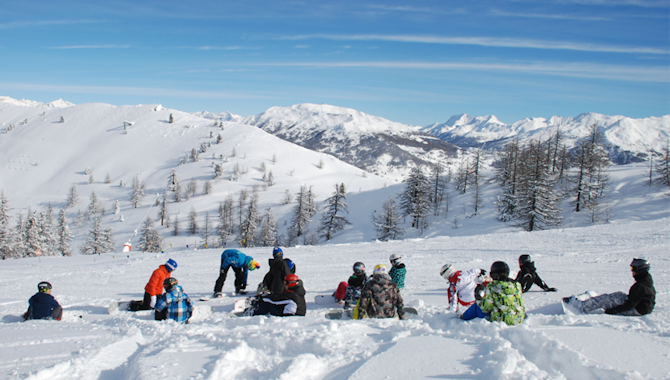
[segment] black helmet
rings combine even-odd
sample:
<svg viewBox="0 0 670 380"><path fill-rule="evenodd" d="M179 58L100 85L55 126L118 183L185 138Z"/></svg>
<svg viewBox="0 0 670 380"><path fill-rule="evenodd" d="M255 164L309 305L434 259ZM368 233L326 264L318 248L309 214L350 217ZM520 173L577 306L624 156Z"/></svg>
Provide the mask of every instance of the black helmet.
<svg viewBox="0 0 670 380"><path fill-rule="evenodd" d="M361 274L365 273L365 267L364 263L360 262L356 262L353 267L353 270L355 274Z"/></svg>
<svg viewBox="0 0 670 380"><path fill-rule="evenodd" d="M173 286L178 284L178 280L176 278L170 277L166 279L165 279L163 283L163 287L167 290L171 289Z"/></svg>
<svg viewBox="0 0 670 380"><path fill-rule="evenodd" d="M632 270L636 272L636 273L640 273L648 271L650 269L650 265L648 261L644 259L636 259L638 258L634 259L633 260L630 265Z"/></svg>
<svg viewBox="0 0 670 380"><path fill-rule="evenodd" d="M504 262L500 261L497 261L493 263L491 267L490 274L493 280L502 280L508 277L510 272L510 269L508 265Z"/></svg>
<svg viewBox="0 0 670 380"><path fill-rule="evenodd" d="M43 281L39 283L37 287L39 292L47 292L47 291L52 289L52 285L49 282Z"/></svg>
<svg viewBox="0 0 670 380"><path fill-rule="evenodd" d="M530 255L526 254L522 254L524 255L519 256L519 263L524 264L531 263L531 259Z"/></svg>

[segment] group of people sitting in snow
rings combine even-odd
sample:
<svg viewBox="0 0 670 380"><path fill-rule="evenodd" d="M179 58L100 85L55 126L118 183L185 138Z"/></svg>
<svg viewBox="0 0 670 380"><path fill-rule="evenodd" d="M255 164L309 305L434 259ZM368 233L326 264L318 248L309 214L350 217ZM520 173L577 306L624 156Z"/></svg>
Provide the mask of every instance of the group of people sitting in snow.
<svg viewBox="0 0 670 380"><path fill-rule="evenodd" d="M556 288L548 287L536 272L535 266L529 255L520 255L519 260L519 271L515 279L509 278L510 268L505 262L497 261L492 264L489 274L485 269L458 270L448 263L441 267L440 274L448 283L449 309L465 320L480 318L515 325L523 322L526 315L522 294L528 291L534 284L548 292L555 292ZM347 310L351 310L353 319L374 318L405 318L404 304L400 292L404 287L406 269L400 254L395 253L390 256L391 270L384 264L376 265L371 276L367 276L363 262L355 262L352 273L347 282L341 282L332 296ZM251 297L244 315L304 316L306 312L305 291L303 283L296 274L296 266L292 260L283 257L282 248L274 247L272 258L268 260L269 270L258 287L256 297ZM630 265L635 282L627 295L622 292L593 296L589 293L563 298L564 302L581 312L588 313L601 309L608 314L639 316L651 313L655 304L655 291L648 261L635 258ZM168 319L187 323L193 312L193 304L171 273L177 268L177 263L171 259L155 270L145 288L143 300L130 302L129 311L154 310L156 320ZM231 267L235 275L235 293L246 294L248 272L260 268L260 263L236 249L226 249L221 256L220 274L215 283L213 298L222 297L222 290L228 272ZM48 281L38 283L38 293L30 298L28 311L22 316L26 319L49 319L62 320L62 308L51 294L52 286Z"/></svg>

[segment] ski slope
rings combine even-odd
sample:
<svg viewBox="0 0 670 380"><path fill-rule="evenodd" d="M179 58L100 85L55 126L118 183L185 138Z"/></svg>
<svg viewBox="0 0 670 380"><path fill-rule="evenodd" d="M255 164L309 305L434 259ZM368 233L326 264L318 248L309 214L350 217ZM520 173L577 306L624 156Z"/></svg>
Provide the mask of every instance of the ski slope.
<svg viewBox="0 0 670 380"><path fill-rule="evenodd" d="M136 252L100 256L11 260L0 262L0 378L13 379L397 379L667 379L670 372L670 258L670 218L655 219L529 233L517 232L395 241L294 247L283 250L295 263L307 290L308 311L306 317L229 317L235 297L210 302L215 311L212 316L186 325L151 320L149 315L126 313L107 315L107 307L112 300L139 299L152 271L171 257L180 264L173 274L193 300L211 293L218 271L220 250L187 250L158 254ZM530 254L547 285L559 288L557 293L543 293L534 288L523 296L528 314L525 324L513 327L481 320L464 322L447 311L446 282L437 274L441 265L448 262L460 269L489 268L493 261L506 260L515 275L520 254ZM401 252L408 269L403 295L406 304L418 308L420 318L409 320L325 320L326 308L314 305L313 296L332 293L338 282L348 279L354 261L364 261L369 273L376 263L387 263L390 253ZM633 282L629 266L631 258L643 256L650 260L657 293L656 308L652 314L639 318L604 315L561 315L558 302L562 297L590 290L600 292L627 291ZM41 279L53 283L53 293L65 309L63 321L16 322ZM243 249L261 263L261 270L250 272L249 285L253 289L267 271L271 248ZM230 294L233 279L229 277L223 290Z"/></svg>

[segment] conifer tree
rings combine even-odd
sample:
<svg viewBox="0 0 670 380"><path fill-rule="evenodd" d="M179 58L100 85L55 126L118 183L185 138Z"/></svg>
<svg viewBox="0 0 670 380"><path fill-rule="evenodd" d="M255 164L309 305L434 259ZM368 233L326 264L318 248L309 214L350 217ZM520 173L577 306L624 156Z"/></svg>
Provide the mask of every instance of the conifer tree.
<svg viewBox="0 0 670 380"><path fill-rule="evenodd" d="M161 226L164 226L169 216L167 197L167 193L165 191L163 194L163 198L160 204L160 208L158 212L158 218L161 222Z"/></svg>
<svg viewBox="0 0 670 380"><path fill-rule="evenodd" d="M457 171L455 183L455 187L458 192L462 194L465 194L471 182L470 178L471 170L470 164L469 160L462 160L460 165Z"/></svg>
<svg viewBox="0 0 670 380"><path fill-rule="evenodd" d="M418 229L422 232L427 226L426 218L431 207L430 197L431 195L431 185L429 180L425 175L420 168L416 167L411 170L408 178L405 180L406 186L404 190L400 195L400 205L404 216L411 216L412 220L411 226Z"/></svg>
<svg viewBox="0 0 670 380"><path fill-rule="evenodd" d="M116 200L113 207L113 213L114 215L118 215L119 214L121 210L120 203L118 200Z"/></svg>
<svg viewBox="0 0 670 380"><path fill-rule="evenodd" d="M72 186L68 194L68 196L66 200L66 208L68 208L72 207L78 203L79 202L79 198L77 190L76 185L72 185Z"/></svg>
<svg viewBox="0 0 670 380"><path fill-rule="evenodd" d="M190 235L194 235L198 233L199 229L197 218L197 213L194 207L192 207L189 213L189 222L188 226Z"/></svg>
<svg viewBox="0 0 670 380"><path fill-rule="evenodd" d="M4 260L9 258L14 257L15 236L10 225L11 221L11 216L8 214L11 210L9 206L9 201L4 192L4 189L0 193L0 259Z"/></svg>
<svg viewBox="0 0 670 380"><path fill-rule="evenodd" d="M151 217L147 217L143 224L140 237L139 246L139 250L146 252L160 252L163 244L163 238L159 231L154 228L154 223Z"/></svg>
<svg viewBox="0 0 670 380"><path fill-rule="evenodd" d="M471 188L474 192L473 193L473 215L477 215L482 204L481 194L480 187L483 181L483 177L481 173L481 167L483 163L483 159L481 149L477 149L472 165L470 169L471 174L469 178L471 182Z"/></svg>
<svg viewBox="0 0 670 380"><path fill-rule="evenodd" d="M661 185L670 186L670 139L668 139L664 148L660 159L658 163L656 164L655 169L658 176L655 181Z"/></svg>
<svg viewBox="0 0 670 380"><path fill-rule="evenodd" d="M244 211L246 204L247 199L249 194L247 190L245 189L240 189L237 205L238 215L238 226L240 226L241 227L244 216Z"/></svg>
<svg viewBox="0 0 670 380"><path fill-rule="evenodd" d="M102 227L101 218L95 218L93 225L86 237L84 244L80 247L80 251L82 254L89 255L99 254L114 251L114 242L111 228L106 229Z"/></svg>
<svg viewBox="0 0 670 380"><path fill-rule="evenodd" d="M13 257L18 258L25 257L26 225L26 221L23 214L23 211L20 211L18 215L17 220L15 227L14 234L14 238Z"/></svg>
<svg viewBox="0 0 670 380"><path fill-rule="evenodd" d="M174 168L168 177L168 179L166 188L166 192L172 200L176 202L180 202L182 198L180 181L177 174Z"/></svg>
<svg viewBox="0 0 670 380"><path fill-rule="evenodd" d="M267 247L270 246L275 246L279 244L278 239L277 220L273 213L271 208L268 208L263 218L261 227L258 239L258 245Z"/></svg>
<svg viewBox="0 0 670 380"><path fill-rule="evenodd" d="M212 183L210 180L206 180L204 184L203 191L204 195L208 195L211 194L212 190Z"/></svg>
<svg viewBox="0 0 670 380"><path fill-rule="evenodd" d="M131 203L135 209L139 206L143 196L143 192L140 181L137 175L133 177L132 185L131 202Z"/></svg>
<svg viewBox="0 0 670 380"><path fill-rule="evenodd" d="M202 245L206 248L210 246L210 237L212 233L209 213L210 212L206 211L205 216L205 220L203 228L201 232L202 238L203 236L203 240Z"/></svg>
<svg viewBox="0 0 670 380"><path fill-rule="evenodd" d="M315 212L316 212L315 201L312 191L306 185L302 185L300 191L296 198L297 205L294 208L290 229L289 240L293 242L299 237L305 234Z"/></svg>
<svg viewBox="0 0 670 380"><path fill-rule="evenodd" d="M256 247L257 229L260 218L258 214L258 192L254 191L252 194L244 213L244 216L242 222L239 227L240 233L238 236L238 241L242 247Z"/></svg>
<svg viewBox="0 0 670 380"><path fill-rule="evenodd" d="M58 239L54 230L53 211L53 207L50 202L47 209L42 211L39 218L40 236L41 242L42 240L41 251L43 256L50 256L55 255L55 252L58 246Z"/></svg>
<svg viewBox="0 0 670 380"><path fill-rule="evenodd" d="M433 212L435 216L439 216L439 211L443 202L446 188L444 177L443 179L444 168L439 162L431 167L432 172L431 173L432 202L433 206Z"/></svg>
<svg viewBox="0 0 670 380"><path fill-rule="evenodd" d="M320 238L325 238L326 240L330 240L334 234L342 230L347 224L351 224L347 218L341 215L343 212L348 214L348 205L346 201L346 190L343 183L339 185L335 184L335 191L332 196L325 201L326 205L326 209L323 214L318 232Z"/></svg>
<svg viewBox="0 0 670 380"><path fill-rule="evenodd" d="M65 209L60 209L58 217L57 234L58 244L56 250L60 255L65 256L72 256L72 250L69 244L69 242L73 240L73 236L70 231L67 223L67 219Z"/></svg>
<svg viewBox="0 0 670 380"><path fill-rule="evenodd" d="M608 153L605 146L604 137L596 124L592 124L589 129L589 135L579 141L576 147L576 153L573 158L575 173L569 178L574 185L572 192L574 196L575 211L578 212L584 208L590 209L596 206L599 198L603 196L605 187L608 181L607 169L610 164Z"/></svg>
<svg viewBox="0 0 670 380"><path fill-rule="evenodd" d="M496 202L494 202L498 209L498 220L505 222L512 220L515 216L518 205L518 196L517 192L520 161L520 152L518 140L514 139L504 147L504 148L499 154L499 158L494 164L495 178L502 188L498 193Z"/></svg>
<svg viewBox="0 0 670 380"><path fill-rule="evenodd" d="M95 191L92 191L90 196L89 199L89 204L86 215L86 219L88 220L97 218L99 215L101 210L101 206L99 200Z"/></svg>
<svg viewBox="0 0 670 380"><path fill-rule="evenodd" d="M383 203L382 210L379 214L373 213L372 218L373 225L376 232L376 239L382 241L394 240L402 236L405 232L404 228L401 225L400 220L401 216L394 197L391 197Z"/></svg>
<svg viewBox="0 0 670 380"><path fill-rule="evenodd" d="M179 222L178 215L175 215L173 230L173 234L174 236L178 236L180 232L180 226Z"/></svg>
<svg viewBox="0 0 670 380"><path fill-rule="evenodd" d="M219 246L224 247L227 243L234 230L234 203L233 196L229 193L224 201L220 203L218 213L219 220L219 224L217 229L218 235L218 242Z"/></svg>
<svg viewBox="0 0 670 380"><path fill-rule="evenodd" d="M41 236L40 223L37 216L33 211L29 209L25 225L25 238L23 246L24 250L23 255L25 257L33 257L37 256L37 251L41 252L42 242Z"/></svg>

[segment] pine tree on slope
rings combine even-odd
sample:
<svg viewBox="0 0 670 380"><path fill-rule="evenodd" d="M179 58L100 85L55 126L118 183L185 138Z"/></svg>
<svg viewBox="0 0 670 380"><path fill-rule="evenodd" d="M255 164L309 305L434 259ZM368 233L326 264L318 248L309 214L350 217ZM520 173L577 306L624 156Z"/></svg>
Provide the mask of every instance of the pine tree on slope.
<svg viewBox="0 0 670 380"><path fill-rule="evenodd" d="M277 222L276 218L273 213L271 208L268 208L263 218L262 224L258 239L258 245L267 247L270 246L274 246L278 245L278 237Z"/></svg>
<svg viewBox="0 0 670 380"><path fill-rule="evenodd" d="M163 244L163 238L159 231L154 228L154 223L151 217L147 217L142 227L141 236L140 234L139 250L146 252L160 252Z"/></svg>
<svg viewBox="0 0 670 380"><path fill-rule="evenodd" d="M111 228L104 229L101 222L101 218L96 218L93 223L93 225L86 237L84 244L80 247L80 251L82 254L89 255L99 254L114 251L114 242Z"/></svg>
<svg viewBox="0 0 670 380"><path fill-rule="evenodd" d="M325 238L327 241L331 239L334 234L342 230L346 225L351 224L347 218L340 215L343 212L348 213L348 206L346 200L346 190L344 184L342 183L339 185L335 184L335 191L332 196L325 201L327 207L322 217L320 227L318 231L320 238Z"/></svg>
<svg viewBox="0 0 670 380"><path fill-rule="evenodd" d="M403 216L412 216L412 222L411 226L418 229L422 232L427 226L426 218L431 207L430 194L431 196L431 185L429 180L424 174L420 168L416 167L411 170L408 178L405 181L406 185L405 189L400 195L400 206L403 211Z"/></svg>
<svg viewBox="0 0 670 380"><path fill-rule="evenodd" d="M241 247L252 247L256 246L256 232L260 218L258 214L258 202L259 198L258 193L254 190L245 211L243 220L239 227L240 233L237 238Z"/></svg>
<svg viewBox="0 0 670 380"><path fill-rule="evenodd" d="M57 238L58 242L56 250L60 255L65 256L72 256L72 250L68 242L73 240L73 236L70 231L67 223L67 219L65 209L60 209L58 217L57 234Z"/></svg>
<svg viewBox="0 0 670 380"><path fill-rule="evenodd" d="M4 189L0 193L0 259L4 260L9 258L14 257L15 235L10 225L11 219L9 212L11 209L9 207L9 201L4 192Z"/></svg>
<svg viewBox="0 0 670 380"><path fill-rule="evenodd" d="M401 236L406 232L400 223L400 213L398 212L396 202L394 197L391 197L382 204L382 211L378 214L373 214L372 219L374 228L376 232L376 239L382 241L395 240Z"/></svg>

